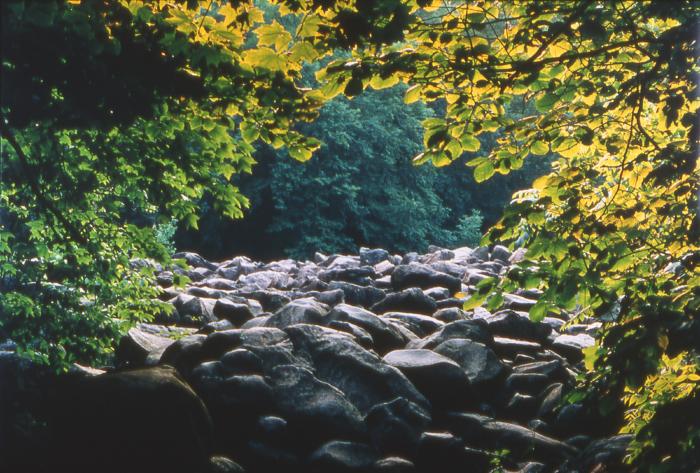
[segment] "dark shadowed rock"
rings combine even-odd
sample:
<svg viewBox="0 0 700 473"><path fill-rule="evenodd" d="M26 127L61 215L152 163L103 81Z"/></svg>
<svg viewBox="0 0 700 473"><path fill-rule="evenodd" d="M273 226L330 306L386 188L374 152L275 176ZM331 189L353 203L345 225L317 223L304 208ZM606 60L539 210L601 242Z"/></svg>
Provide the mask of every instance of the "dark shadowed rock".
<svg viewBox="0 0 700 473"><path fill-rule="evenodd" d="M323 445L312 454L309 459L309 471L315 473L346 473L354 472L363 473L367 472L378 459L377 455L368 445L360 443L354 442L334 440Z"/></svg>
<svg viewBox="0 0 700 473"><path fill-rule="evenodd" d="M431 315L437 308L436 302L431 298L427 296L418 288L410 288L396 293L390 293L382 300L371 307L371 311L377 313L383 313L391 311L410 312Z"/></svg>
<svg viewBox="0 0 700 473"><path fill-rule="evenodd" d="M633 437L630 435L620 435L598 440L591 443L574 458L566 462L562 467L562 471L602 471L621 472L628 471L628 465L624 465L624 459L629 444Z"/></svg>
<svg viewBox="0 0 700 473"><path fill-rule="evenodd" d="M470 257L476 260L483 261L487 261L489 258L489 251L488 247L484 246L480 246L472 250Z"/></svg>
<svg viewBox="0 0 700 473"><path fill-rule="evenodd" d="M504 263L508 262L512 254L509 249L501 245L495 245L490 255L492 260L498 260Z"/></svg>
<svg viewBox="0 0 700 473"><path fill-rule="evenodd" d="M232 291L228 290L215 289L210 287L202 286L191 286L186 289L186 294L189 295L201 298L210 299L217 299L231 295Z"/></svg>
<svg viewBox="0 0 700 473"><path fill-rule="evenodd" d="M538 401L536 397L527 394L523 394L519 392L515 392L511 397L507 404L505 409L509 419L521 422L527 422L528 419L532 419L536 414L538 407Z"/></svg>
<svg viewBox="0 0 700 473"><path fill-rule="evenodd" d="M339 289L343 291L345 298L345 302L349 304L365 307L369 307L383 299L385 296L385 292L378 288L371 286L363 286L341 281L334 281L329 283L328 288L332 290Z"/></svg>
<svg viewBox="0 0 700 473"><path fill-rule="evenodd" d="M413 455L421 434L427 427L431 420L430 414L419 406L403 398L397 398L392 401L376 405L370 410L365 419L373 446L379 451L385 454L402 454Z"/></svg>
<svg viewBox="0 0 700 473"><path fill-rule="evenodd" d="M563 389L564 387L562 383L554 383L548 387L542 396L542 400L538 412L538 416L546 420L552 419L555 411L562 404L563 394Z"/></svg>
<svg viewBox="0 0 700 473"><path fill-rule="evenodd" d="M343 281L356 284L364 285L368 285L372 277L373 279L376 275L372 266L363 266L359 267L335 268L321 271L318 274L318 278L322 281L326 282L335 281Z"/></svg>
<svg viewBox="0 0 700 473"><path fill-rule="evenodd" d="M514 373L536 373L544 375L551 379L559 379L564 380L568 378L569 376L562 362L557 359L537 361L518 365L513 368Z"/></svg>
<svg viewBox="0 0 700 473"><path fill-rule="evenodd" d="M286 420L277 416L268 415L259 418L255 427L255 434L256 438L261 439L267 443L274 445L280 444L288 440L288 424Z"/></svg>
<svg viewBox="0 0 700 473"><path fill-rule="evenodd" d="M457 307L448 307L441 309L437 310L433 315L433 317L445 323L453 322L459 320L463 320L467 319L466 312Z"/></svg>
<svg viewBox="0 0 700 473"><path fill-rule="evenodd" d="M416 263L406 265L400 265L395 268L391 275L391 281L392 285L395 290L400 290L412 287L416 287L424 289L435 287L443 287L448 288L451 293L458 292L461 288L461 282L459 278L443 273L437 271L427 265Z"/></svg>
<svg viewBox="0 0 700 473"><path fill-rule="evenodd" d="M416 467L412 461L399 457L387 457L376 461L370 471L373 473L413 473L416 471Z"/></svg>
<svg viewBox="0 0 700 473"><path fill-rule="evenodd" d="M505 385L508 389L522 393L532 395L539 395L551 382L549 377L540 373L520 373L516 372L509 375L506 381Z"/></svg>
<svg viewBox="0 0 700 473"><path fill-rule="evenodd" d="M202 347L207 336L202 334L195 334L179 339L167 347L160 358L159 363L174 366L182 376L187 377L189 373L200 361L202 357Z"/></svg>
<svg viewBox="0 0 700 473"><path fill-rule="evenodd" d="M415 465L410 461L404 458L392 456L380 459L373 466L371 470L372 473L414 473L416 470Z"/></svg>
<svg viewBox="0 0 700 473"><path fill-rule="evenodd" d="M322 327L310 325L296 325L285 329L294 345L296 355L306 360L315 367L315 373L318 378L338 388L361 412L365 413L376 404L393 400L398 397L402 397L425 408L429 406L425 397L418 392L414 386L399 370L382 362L378 356L364 349L344 333Z"/></svg>
<svg viewBox="0 0 700 473"><path fill-rule="evenodd" d="M373 266L385 260L388 260L390 256L389 252L383 249L371 249L362 247L359 251L361 265L369 265Z"/></svg>
<svg viewBox="0 0 700 473"><path fill-rule="evenodd" d="M531 321L527 315L523 315L511 310L505 310L495 313L492 317L485 319L492 334L500 336L541 342L545 341L552 330L549 326Z"/></svg>
<svg viewBox="0 0 700 473"><path fill-rule="evenodd" d="M467 268L463 265L448 261L437 261L439 262L430 263L430 267L439 272L451 275L461 280L464 276Z"/></svg>
<svg viewBox="0 0 700 473"><path fill-rule="evenodd" d="M196 326L200 324L218 320L212 311L217 299L201 298L185 294L180 294L174 302L175 307L180 317L179 323L183 325L192 326Z"/></svg>
<svg viewBox="0 0 700 473"><path fill-rule="evenodd" d="M156 367L83 378L67 385L61 392L60 411L52 423L55 430L57 466L53 471L69 472L146 473L165 471L188 473L207 470L212 446L212 426L206 407L190 387L169 367ZM121 454L113 455L116 444ZM80 449L78 455L75 449L76 444Z"/></svg>
<svg viewBox="0 0 700 473"><path fill-rule="evenodd" d="M198 254L191 252L177 252L171 257L174 259L184 259L189 266L194 267L203 267L208 269L213 270L217 269L217 265L207 260Z"/></svg>
<svg viewBox="0 0 700 473"><path fill-rule="evenodd" d="M361 414L347 399L340 390L316 378L310 370L291 365L277 366L269 372L268 378L273 388L276 408L289 423L290 427L300 434L307 437L305 441L311 443L312 439L355 438L364 436L365 430Z"/></svg>
<svg viewBox="0 0 700 473"><path fill-rule="evenodd" d="M449 432L424 432L421 437L416 454L416 464L420 471L436 471L447 473L461 473L465 471L488 471L484 468L488 462L476 461L472 451L466 450L461 439Z"/></svg>
<svg viewBox="0 0 700 473"><path fill-rule="evenodd" d="M218 331L228 330L236 328L230 321L224 319L218 320L214 322L210 322L204 325L201 329L196 332L198 333L209 334L213 332Z"/></svg>
<svg viewBox="0 0 700 473"><path fill-rule="evenodd" d="M343 303L345 300L345 295L343 291L339 289L331 289L333 290L322 291L312 296L321 303L331 306Z"/></svg>
<svg viewBox="0 0 700 473"><path fill-rule="evenodd" d="M358 326L348 322L333 320L328 323L327 326L332 329L340 331L351 335L356 342L365 349L373 349L373 339L369 332Z"/></svg>
<svg viewBox="0 0 700 473"><path fill-rule="evenodd" d="M245 464L250 465L250 472L266 472L285 471L296 472L305 471L300 469L302 462L297 452L284 446L276 445L270 445L260 441L253 440L247 443L244 454Z"/></svg>
<svg viewBox="0 0 700 473"><path fill-rule="evenodd" d="M170 271L163 271L156 276L156 281L159 286L164 287L168 287L173 285L174 281L174 274Z"/></svg>
<svg viewBox="0 0 700 473"><path fill-rule="evenodd" d="M490 449L509 449L511 458L518 460L534 460L552 464L566 459L576 454L578 450L565 443L538 433L525 427L513 423L498 421L486 416L466 413L450 413L447 417L447 423L450 430L463 438L470 445Z"/></svg>
<svg viewBox="0 0 700 473"><path fill-rule="evenodd" d="M192 269L186 270L185 273L190 280L195 282L204 280L205 279L213 274L213 271L210 269L202 267L198 267Z"/></svg>
<svg viewBox="0 0 700 473"><path fill-rule="evenodd" d="M268 312L276 311L292 300L286 293L275 290L245 290L238 293L259 302L264 310Z"/></svg>
<svg viewBox="0 0 700 473"><path fill-rule="evenodd" d="M245 473L244 468L237 463L230 459L226 457L220 456L214 456L210 458L209 467L206 473Z"/></svg>
<svg viewBox="0 0 700 473"><path fill-rule="evenodd" d="M245 329L260 327L264 327L266 322L270 318L272 314L264 313L254 318L249 320L238 328Z"/></svg>
<svg viewBox="0 0 700 473"><path fill-rule="evenodd" d="M227 299L218 299L214 305L213 312L216 317L220 319L225 319L231 322L235 327L239 327L249 320L255 317L255 315L251 309L247 304L237 303Z"/></svg>
<svg viewBox="0 0 700 473"><path fill-rule="evenodd" d="M263 363L259 356L248 350L243 348L238 348L225 353L220 359L223 369L228 375L257 374L263 372Z"/></svg>

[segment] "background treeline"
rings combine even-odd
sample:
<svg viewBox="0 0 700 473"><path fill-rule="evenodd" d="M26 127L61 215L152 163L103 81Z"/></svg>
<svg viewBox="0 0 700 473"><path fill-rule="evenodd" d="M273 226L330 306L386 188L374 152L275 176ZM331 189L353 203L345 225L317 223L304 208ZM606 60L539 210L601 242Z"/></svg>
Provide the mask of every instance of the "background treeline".
<svg viewBox="0 0 700 473"><path fill-rule="evenodd" d="M198 252L210 258L224 258L238 253L261 259L310 257L315 251L330 252L356 251L359 246L379 246L396 252L423 251L430 244L442 246L477 245L483 230L496 222L514 191L528 187L534 179L548 171L550 159L531 159L519 170L477 185L471 169L464 165L464 159L442 168L412 165L411 158L422 150L423 128L420 121L435 115L436 110L421 103L405 104L403 100L405 85L377 91L369 90L352 100L339 96L326 105L317 121L301 126L301 131L322 141L322 147L309 162L301 163L288 157L286 151L260 145L255 155L258 162L251 174L234 175L232 180L250 200L251 204L243 219L233 220L223 217L205 201L198 230L177 228L175 247ZM496 144L496 135L484 139L478 155L487 155ZM522 103L509 110L514 116L532 112L527 105Z"/></svg>

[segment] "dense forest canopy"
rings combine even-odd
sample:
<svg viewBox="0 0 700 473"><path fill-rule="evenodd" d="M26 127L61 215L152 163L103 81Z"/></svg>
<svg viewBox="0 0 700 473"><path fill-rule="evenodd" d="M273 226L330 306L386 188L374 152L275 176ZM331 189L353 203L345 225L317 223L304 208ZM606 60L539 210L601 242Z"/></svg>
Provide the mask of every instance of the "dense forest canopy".
<svg viewBox="0 0 700 473"><path fill-rule="evenodd" d="M282 0L269 3L281 20L266 21L264 8L247 1L12 1L2 2L2 152L0 260L0 331L18 342L26 355L61 368L73 362L97 363L111 352L114 340L133 322L151 318L160 308L150 269L130 264L131 258L146 257L168 262L168 251L155 239L153 228L132 217L146 214L196 227L202 198L221 214L239 218L250 201L231 182L234 175L253 172L255 147L268 146L304 162L322 145L301 123L313 121L328 100L406 83L405 102L443 103L435 115L424 119L423 149L412 162L443 167L467 154L477 182L524 167L525 162L555 152L552 172L536 180L531 189L517 193L501 221L491 228L484 242L525 242L528 256L503 282L485 280L467 304L486 302L493 309L502 303L501 291L518 286L543 289L544 295L530 313L535 320L561 308L577 309L583 317L599 317L606 325L597 346L588 351L586 390L590 404L605 413L625 413L619 427L636 435L629 458L643 469L666 472L696 469L700 430L690 417L667 415L675 410L698 409L699 395L700 286L697 204L698 174L697 20L700 7L693 1L608 2L592 0L524 2L433 2L426 0ZM304 64L321 61L315 86L304 83ZM534 106L536 113L513 115L508 110L518 99Z"/></svg>
<svg viewBox="0 0 700 473"><path fill-rule="evenodd" d="M393 252L423 251L430 245L449 247L478 246L483 230L499 220L514 191L529 187L534 179L548 173L550 159L529 160L521 170L479 184L474 181L471 169L464 165L469 156L442 169L414 165L410 159L422 150L422 121L439 113L421 103L405 104L403 98L406 87L397 85L383 90L368 90L352 100L339 96L327 103L313 122L299 127L303 132L318 139L322 144L311 160L303 164L288 158L283 151L265 145L254 154L257 163L252 175L239 175L232 178L251 203L243 219L229 219L220 215L204 203L199 229L179 229L176 240L178 249L195 251L209 258L220 259L240 253L265 260L287 257L311 258L316 251L328 253L355 251L360 247L381 247ZM484 140L484 149L496 146L495 135ZM513 115L522 114L523 105L510 110Z"/></svg>

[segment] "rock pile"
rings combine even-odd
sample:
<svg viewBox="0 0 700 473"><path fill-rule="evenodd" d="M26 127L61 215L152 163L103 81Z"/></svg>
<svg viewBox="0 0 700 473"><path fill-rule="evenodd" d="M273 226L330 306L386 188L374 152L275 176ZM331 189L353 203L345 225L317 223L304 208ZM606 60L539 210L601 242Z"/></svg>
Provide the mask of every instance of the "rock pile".
<svg viewBox="0 0 700 473"><path fill-rule="evenodd" d="M462 311L464 297L484 278L502 275L523 253L498 247L448 250L433 247L429 254L396 256L381 249L362 249L358 255L316 255L313 261L284 260L263 264L241 256L216 264L190 252L176 255L189 263L189 269L158 268L158 282L173 307L153 325L143 324L129 331L117 351L117 366L147 372L149 366L172 365L202 401L213 423L210 471L283 472L441 472L489 472L496 463L512 472L587 471L619 463L627 440L624 436L600 442L597 421L578 404L561 404L581 369L582 348L592 345L598 325L594 322L570 323L566 314L533 323L526 313L539 296L535 290L506 295L504 309L491 313L483 307ZM175 272L181 272L192 280L182 291L172 287Z"/></svg>

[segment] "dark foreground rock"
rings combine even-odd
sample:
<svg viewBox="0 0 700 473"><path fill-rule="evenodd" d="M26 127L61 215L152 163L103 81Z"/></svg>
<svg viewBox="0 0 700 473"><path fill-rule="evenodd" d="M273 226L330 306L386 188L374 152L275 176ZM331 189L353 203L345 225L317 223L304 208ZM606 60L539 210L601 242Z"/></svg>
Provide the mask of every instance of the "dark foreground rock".
<svg viewBox="0 0 700 473"><path fill-rule="evenodd" d="M206 407L199 397L171 367L156 367L89 377L67 382L59 395L60 409L56 409L53 421L55 449L54 454L55 471L121 473L127 471L138 473L161 471L189 473L207 470L212 446L212 424Z"/></svg>

